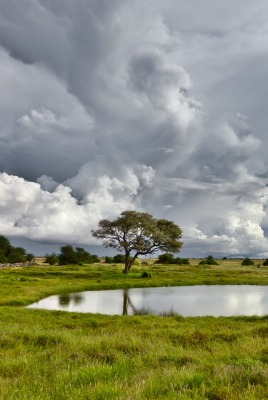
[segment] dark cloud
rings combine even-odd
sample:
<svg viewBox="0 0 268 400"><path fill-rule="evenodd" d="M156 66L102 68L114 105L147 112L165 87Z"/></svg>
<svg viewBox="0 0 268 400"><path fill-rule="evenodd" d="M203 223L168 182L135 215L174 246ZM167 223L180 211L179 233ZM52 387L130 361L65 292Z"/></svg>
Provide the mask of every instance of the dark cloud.
<svg viewBox="0 0 268 400"><path fill-rule="evenodd" d="M268 7L265 1L254 3L240 0L221 2L207 0L199 4L192 0L172 1L155 0L137 1L102 0L8 1L0 0L0 55L1 59L0 130L1 156L0 160L1 224L1 233L57 243L72 242L91 244L90 230L103 217L112 218L125 209L143 209L161 217L172 218L184 228L186 250L204 254L213 248L218 254L259 254L264 254L268 243L264 233L268 225L266 214L267 200L266 115L267 27L265 16Z"/></svg>

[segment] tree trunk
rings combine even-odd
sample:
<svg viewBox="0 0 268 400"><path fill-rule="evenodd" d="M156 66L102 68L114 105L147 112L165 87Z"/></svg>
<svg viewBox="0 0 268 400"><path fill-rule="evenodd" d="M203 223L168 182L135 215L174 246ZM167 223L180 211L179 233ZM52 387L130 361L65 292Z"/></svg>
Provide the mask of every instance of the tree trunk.
<svg viewBox="0 0 268 400"><path fill-rule="evenodd" d="M125 266L123 271L121 271L125 274L127 274L129 271L132 265L136 259L138 257L139 253L136 253L132 259L129 259L130 255L129 253L126 253L125 260Z"/></svg>
<svg viewBox="0 0 268 400"><path fill-rule="evenodd" d="M125 254L125 266L122 272L125 274L127 274L128 273L131 266L131 261L129 259L130 255L129 252L126 251Z"/></svg>

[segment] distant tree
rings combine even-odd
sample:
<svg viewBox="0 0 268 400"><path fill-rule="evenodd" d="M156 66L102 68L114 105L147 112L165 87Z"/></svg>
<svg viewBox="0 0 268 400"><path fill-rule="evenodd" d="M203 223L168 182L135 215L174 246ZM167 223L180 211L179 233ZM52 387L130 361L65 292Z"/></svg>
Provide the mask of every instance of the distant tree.
<svg viewBox="0 0 268 400"><path fill-rule="evenodd" d="M200 261L199 265L218 265L218 263L214 258L212 255L207 256L205 259L204 259Z"/></svg>
<svg viewBox="0 0 268 400"><path fill-rule="evenodd" d="M92 231L92 235L97 238L102 239L105 246L114 248L124 252L124 262L125 266L123 272L128 273L133 263L139 255L143 255L152 254L158 251L178 252L182 244L179 240L182 236L182 231L176 224L171 221L153 218L150 214L141 212L131 211L124 211L118 218L112 221L104 219L99 222L99 229Z"/></svg>
<svg viewBox="0 0 268 400"><path fill-rule="evenodd" d="M263 263L263 266L268 266L268 259L267 257Z"/></svg>
<svg viewBox="0 0 268 400"><path fill-rule="evenodd" d="M61 253L59 255L59 264L62 265L74 264L78 264L78 259L76 251L75 251L71 245L65 245L60 248Z"/></svg>
<svg viewBox="0 0 268 400"><path fill-rule="evenodd" d="M100 258L96 255L95 254L91 254L92 263L97 263L101 262Z"/></svg>
<svg viewBox="0 0 268 400"><path fill-rule="evenodd" d="M159 255L157 260L156 263L163 264L173 264L174 260L174 258L173 254L169 253L164 253Z"/></svg>
<svg viewBox="0 0 268 400"><path fill-rule="evenodd" d="M12 248L12 247L9 241L6 237L2 236L0 236L0 248L2 252L6 255L8 255Z"/></svg>
<svg viewBox="0 0 268 400"><path fill-rule="evenodd" d="M77 264L81 265L85 263L88 264L94 263L100 261L97 255L93 255L88 252L82 248L80 247L76 247L75 249L70 245L65 245L60 248L61 252L58 257L59 263L60 265Z"/></svg>
<svg viewBox="0 0 268 400"><path fill-rule="evenodd" d="M169 253L165 253L160 255L159 254L158 258L155 263L158 264L168 264L185 265L189 265L189 259L185 258L179 258L181 257L174 258L173 254Z"/></svg>
<svg viewBox="0 0 268 400"><path fill-rule="evenodd" d="M46 255L45 262L46 263L48 263L50 265L54 265L58 263L59 261L58 256L54 253Z"/></svg>
<svg viewBox="0 0 268 400"><path fill-rule="evenodd" d="M189 259L187 258L182 258L178 257L174 259L174 264L179 265L189 265L190 263Z"/></svg>
<svg viewBox="0 0 268 400"><path fill-rule="evenodd" d="M30 263L34 261L35 257L34 254L28 253L26 255L26 261L30 262Z"/></svg>
<svg viewBox="0 0 268 400"><path fill-rule="evenodd" d="M20 247L16 247L12 246L7 238L3 236L0 236L0 263L24 263L33 259L34 255L30 254L26 254L26 252L24 248Z"/></svg>
<svg viewBox="0 0 268 400"><path fill-rule="evenodd" d="M245 266L249 266L254 265L254 261L247 257L242 261L242 265Z"/></svg>
<svg viewBox="0 0 268 400"><path fill-rule="evenodd" d="M22 263L26 262L26 253L25 249L24 249L20 247L12 247L8 255L7 256L7 261L10 263Z"/></svg>
<svg viewBox="0 0 268 400"><path fill-rule="evenodd" d="M113 262L113 257L107 256L105 256L104 261L105 259L105 263L112 264Z"/></svg>
<svg viewBox="0 0 268 400"><path fill-rule="evenodd" d="M113 262L116 263L120 263L118 264L123 263L124 265L125 261L125 255L121 254L116 254L113 258Z"/></svg>

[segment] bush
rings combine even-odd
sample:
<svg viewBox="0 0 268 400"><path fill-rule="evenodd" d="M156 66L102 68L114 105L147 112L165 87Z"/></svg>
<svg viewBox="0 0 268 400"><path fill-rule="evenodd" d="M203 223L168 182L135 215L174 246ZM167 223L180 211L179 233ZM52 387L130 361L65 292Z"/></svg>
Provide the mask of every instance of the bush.
<svg viewBox="0 0 268 400"><path fill-rule="evenodd" d="M49 265L53 265L57 264L59 260L58 261L58 257L55 253L51 253L53 254L47 255L46 254L45 263L48 263Z"/></svg>
<svg viewBox="0 0 268 400"><path fill-rule="evenodd" d="M26 255L26 260L29 262L33 262L35 258L35 256L33 254L29 253L27 254Z"/></svg>
<svg viewBox="0 0 268 400"><path fill-rule="evenodd" d="M20 247L14 247L12 246L7 238L3 236L0 236L0 263L24 263L27 261L31 262L34 258L34 254L26 254L26 252L24 248Z"/></svg>
<svg viewBox="0 0 268 400"><path fill-rule="evenodd" d="M188 265L190 264L189 259L185 258L181 258L177 257L179 258L175 258L173 264L180 265Z"/></svg>
<svg viewBox="0 0 268 400"><path fill-rule="evenodd" d="M185 258L178 258L180 257L174 258L173 254L169 253L165 253L160 255L159 254L158 258L155 263L160 264L168 264L185 265L189 265L189 259Z"/></svg>
<svg viewBox="0 0 268 400"><path fill-rule="evenodd" d="M9 254L7 255L7 259L8 263L22 263L26 262L26 253L24 249L20 247L12 247Z"/></svg>
<svg viewBox="0 0 268 400"><path fill-rule="evenodd" d="M156 263L163 264L173 264L174 262L174 256L170 253L165 253L163 254L162 254L158 256L158 261L157 259Z"/></svg>
<svg viewBox="0 0 268 400"><path fill-rule="evenodd" d="M200 261L199 265L218 265L218 263L214 258L214 257L210 255L208 256L203 260Z"/></svg>
<svg viewBox="0 0 268 400"><path fill-rule="evenodd" d="M151 274L146 271L143 271L141 275L141 278L151 278Z"/></svg>
<svg viewBox="0 0 268 400"><path fill-rule="evenodd" d="M61 246L61 252L58 258L59 260L59 265L76 264L81 265L85 263L90 264L97 262L99 262L99 259L97 255L92 255L83 249L84 248L76 247L74 250L71 245Z"/></svg>
<svg viewBox="0 0 268 400"><path fill-rule="evenodd" d="M125 262L125 256L122 254L118 254L113 257L113 262L116 263L124 264Z"/></svg>
<svg viewBox="0 0 268 400"><path fill-rule="evenodd" d="M254 261L247 257L242 261L242 265L245 266L249 266L254 265Z"/></svg>
<svg viewBox="0 0 268 400"><path fill-rule="evenodd" d="M113 262L113 257L107 256L105 256L104 261L105 263L112 264Z"/></svg>
<svg viewBox="0 0 268 400"><path fill-rule="evenodd" d="M268 259L267 257L263 263L263 266L268 266Z"/></svg>

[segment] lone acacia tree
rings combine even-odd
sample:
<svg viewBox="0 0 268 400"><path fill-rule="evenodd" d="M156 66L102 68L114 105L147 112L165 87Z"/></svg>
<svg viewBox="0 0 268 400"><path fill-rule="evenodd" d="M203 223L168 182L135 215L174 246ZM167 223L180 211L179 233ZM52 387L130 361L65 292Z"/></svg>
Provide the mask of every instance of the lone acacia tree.
<svg viewBox="0 0 268 400"><path fill-rule="evenodd" d="M131 266L137 257L141 255L153 254L157 251L174 252L178 252L183 243L178 240L182 237L182 231L176 224L171 221L153 218L150 214L141 212L131 211L124 211L118 218L112 221L106 219L99 221L99 229L92 231L92 235L97 238L102 239L105 246L114 248L125 253L125 265L123 273L128 273Z"/></svg>

